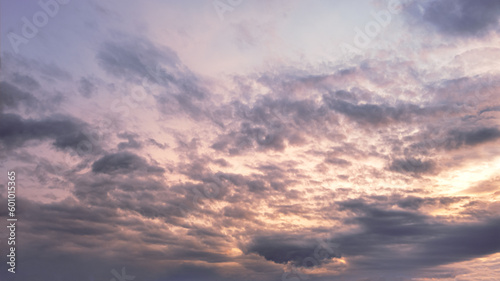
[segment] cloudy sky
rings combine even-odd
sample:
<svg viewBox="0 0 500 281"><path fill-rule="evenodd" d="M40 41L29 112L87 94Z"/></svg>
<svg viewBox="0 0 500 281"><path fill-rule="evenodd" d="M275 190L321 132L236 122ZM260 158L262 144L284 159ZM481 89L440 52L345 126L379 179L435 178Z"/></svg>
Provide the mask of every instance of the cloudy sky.
<svg viewBox="0 0 500 281"><path fill-rule="evenodd" d="M116 0L1 1L0 150L0 217L7 222L7 170L17 172L17 274L7 272L7 234L2 226L0 280L82 281L287 280L381 280L496 280L500 274L500 100L500 2L496 0L417 1L407 0L311 1L281 0L261 1L239 0L148 1Z"/></svg>

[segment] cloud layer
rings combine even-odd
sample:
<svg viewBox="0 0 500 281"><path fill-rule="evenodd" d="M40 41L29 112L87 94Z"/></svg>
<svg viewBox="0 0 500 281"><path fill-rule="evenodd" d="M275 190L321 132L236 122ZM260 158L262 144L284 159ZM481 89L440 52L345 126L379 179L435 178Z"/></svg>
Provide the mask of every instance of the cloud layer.
<svg viewBox="0 0 500 281"><path fill-rule="evenodd" d="M4 39L0 88L0 152L2 173L13 169L19 177L18 202L18 274L12 275L0 265L0 280L110 280L122 271L141 280L415 280L489 280L500 271L499 139L500 74L498 70L498 23L500 8L496 1L463 1L402 1L402 9L359 56L344 56L335 46L356 35L319 27L332 25L330 12L338 14L336 25L351 31L375 21L372 15L389 4L384 1L365 5L285 2L227 4L222 21L212 4L175 2L92 2L61 5L59 14L15 54ZM2 39L10 32L19 32L17 17L3 17ZM22 5L8 4L14 13L30 14ZM6 184L1 183L0 201L7 202ZM0 207L0 215L5 219L8 211ZM209 72L211 59L218 61Z"/></svg>

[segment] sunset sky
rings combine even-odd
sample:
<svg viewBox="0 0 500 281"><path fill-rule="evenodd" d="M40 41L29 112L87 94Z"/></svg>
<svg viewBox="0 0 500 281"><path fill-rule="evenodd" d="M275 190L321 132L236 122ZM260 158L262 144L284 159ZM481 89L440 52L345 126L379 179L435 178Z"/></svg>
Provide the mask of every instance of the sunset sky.
<svg viewBox="0 0 500 281"><path fill-rule="evenodd" d="M122 0L22 0L1 0L0 145L0 217L7 226L7 171L16 171L17 215L16 274L8 273L6 227L0 233L0 280L27 281L196 281L280 281L356 281L499 280L500 264L500 0L361 0L357 1L237 0L142 1Z"/></svg>

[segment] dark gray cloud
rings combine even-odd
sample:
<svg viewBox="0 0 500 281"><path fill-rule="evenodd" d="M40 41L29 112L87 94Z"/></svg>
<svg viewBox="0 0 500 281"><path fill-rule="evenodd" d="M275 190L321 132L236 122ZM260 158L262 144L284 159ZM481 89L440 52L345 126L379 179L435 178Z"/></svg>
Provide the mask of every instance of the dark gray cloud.
<svg viewBox="0 0 500 281"><path fill-rule="evenodd" d="M24 87L29 90L36 90L40 88L40 85L37 80L28 75L21 74L16 72L17 73L13 73L12 78L12 82L16 84Z"/></svg>
<svg viewBox="0 0 500 281"><path fill-rule="evenodd" d="M451 204L457 203L469 197L440 197L436 198L430 197L426 197L408 196L397 200L396 205L401 208L406 209L413 210L417 210L422 207L437 206L442 207L446 207Z"/></svg>
<svg viewBox="0 0 500 281"><path fill-rule="evenodd" d="M464 146L474 146L489 142L493 142L500 138L500 130L494 127L484 127L482 128L478 128L467 130L459 130L461 129L452 130L448 133L448 137L444 140L444 147L447 149L458 149Z"/></svg>
<svg viewBox="0 0 500 281"><path fill-rule="evenodd" d="M500 2L493 0L445 0L441 1L429 1L425 8L422 18L431 24L439 31L447 35L470 36L479 36L484 34L491 30L496 30L498 27L498 20L500 16Z"/></svg>
<svg viewBox="0 0 500 281"><path fill-rule="evenodd" d="M500 236L500 219L494 219L479 223L465 223L458 225L452 225L443 227L444 232L429 240L417 253L422 256L421 262L430 266L437 264L443 264L467 260L495 253L500 251L500 239L497 238Z"/></svg>
<svg viewBox="0 0 500 281"><path fill-rule="evenodd" d="M350 166L352 163L344 159L335 157L328 157L325 159L325 163L334 165L343 166Z"/></svg>
<svg viewBox="0 0 500 281"><path fill-rule="evenodd" d="M481 110L478 114L480 115L486 112L496 112L500 111L500 106L492 106Z"/></svg>
<svg viewBox="0 0 500 281"><path fill-rule="evenodd" d="M232 154L240 153L241 150L247 150L256 147L261 148L265 150L270 149L279 151L283 151L285 147L285 128L280 123L271 124L269 130L261 127L254 127L248 123L242 123L239 132L232 133L230 136L229 141L234 143L234 147L228 151ZM226 148L227 143L219 142L212 146L212 148L221 150Z"/></svg>
<svg viewBox="0 0 500 281"><path fill-rule="evenodd" d="M91 144L90 139L82 132L86 132L86 125L77 119L64 116L54 116L44 119L37 120L33 119L24 119L15 114L2 114L0 118L3 122L0 122L0 143L7 147L19 147L24 145L26 141L53 139L53 143L54 147L63 149L68 148L75 150L84 149L88 149Z"/></svg>
<svg viewBox="0 0 500 281"><path fill-rule="evenodd" d="M156 100L159 109L165 116L170 116L183 113L197 120L210 119L209 107L211 109L210 101L206 99L210 94L207 88L203 85L203 81L196 75L191 72L179 59L176 53L168 47L159 48L144 38L132 38L127 41L108 41L102 45L96 57L99 64L106 72L125 81L135 83L141 86L148 95L152 95ZM151 90L152 85L159 87L163 90L157 91Z"/></svg>
<svg viewBox="0 0 500 281"><path fill-rule="evenodd" d="M357 214L347 222L360 225L360 232L353 234L338 234L331 240L339 245L340 254L347 256L357 256L364 257L355 262L362 268L380 268L396 266L402 268L413 269L430 266L434 266L467 260L497 252L500 250L500 240L497 238L500 232L499 218L485 218L482 222L470 223L447 223L419 213L414 212L385 209L368 204L362 200L349 201L339 202L340 210L348 210ZM404 246L408 248L408 252L400 253L395 250L394 245Z"/></svg>
<svg viewBox="0 0 500 281"><path fill-rule="evenodd" d="M415 158L414 159L426 158L426 161L434 161L435 165L427 166L429 168L428 173L437 172L439 168L444 168L431 157L437 153L443 153L446 151L457 151L471 149L478 146L492 144L498 141L500 137L500 130L490 122L484 122L484 125L478 125L476 120L462 119L456 121L463 126L451 125L452 129L448 128L447 124L442 124L438 123L421 128L420 132L414 135L405 137L401 140L392 141L393 153L403 153L407 159ZM413 164L408 162L407 166L411 169L412 166L423 168L427 165L421 165L416 160ZM398 171L406 171L402 167L397 170L395 165L391 170ZM488 123L492 124L487 127Z"/></svg>
<svg viewBox="0 0 500 281"><path fill-rule="evenodd" d="M36 107L38 102L36 98L32 94L25 92L21 90L15 86L7 82L0 82L0 112L6 109L17 109L19 105L23 104L27 107L32 108Z"/></svg>
<svg viewBox="0 0 500 281"><path fill-rule="evenodd" d="M163 149L167 148L168 146L169 145L160 143L154 139L151 138L147 140L147 144L148 143L157 147Z"/></svg>
<svg viewBox="0 0 500 281"><path fill-rule="evenodd" d="M346 116L352 120L361 124L374 125L385 125L391 122L411 122L414 116L432 112L430 110L413 104L399 104L395 106L392 106L384 104L358 104L349 102L336 98L331 95L324 95L323 98L325 104L331 109Z"/></svg>
<svg viewBox="0 0 500 281"><path fill-rule="evenodd" d="M102 68L109 73L115 76L127 79L131 79L140 82L144 77L156 83L161 83L162 77L168 81L174 79L169 75L161 71L162 76L160 78L157 67L158 63L163 63L173 67L179 62L177 55L171 50L167 48L160 50L147 40L143 38L124 42L107 42L102 45L97 55L97 61Z"/></svg>
<svg viewBox="0 0 500 281"><path fill-rule="evenodd" d="M72 131L74 132L69 132L56 137L55 141L53 144L55 147L63 149L69 148L75 150L82 150L82 152L85 150L90 150L95 149L95 142L93 145L88 136L81 131Z"/></svg>
<svg viewBox="0 0 500 281"><path fill-rule="evenodd" d="M29 87L33 87L37 88L36 84L40 81L47 81L51 82L62 81L68 81L72 79L72 76L69 72L53 62L48 63L41 60L33 59L22 56L15 55L11 53L7 52L2 55L2 71L6 71L6 73L12 72L12 80L15 84L26 86L29 90ZM33 72L37 74L37 81L32 77ZM34 79L36 83L33 82Z"/></svg>
<svg viewBox="0 0 500 281"><path fill-rule="evenodd" d="M262 97L253 104L249 105L243 104L238 101L234 101L231 105L231 113L237 117L234 123L229 126L223 134L220 134L211 147L216 150L226 152L230 154L239 154L254 150L266 151L270 150L279 151L284 151L287 146L300 146L307 143L307 139L327 137L335 138L341 136L337 132L332 136L328 135L329 131L326 127L331 123L335 124L337 119L323 106L309 99L295 100L287 98L274 98L270 94Z"/></svg>
<svg viewBox="0 0 500 281"><path fill-rule="evenodd" d="M247 249L250 252L254 252L273 262L281 264L285 264L289 263L295 266L306 267L313 267L329 261L332 258L339 258L342 256L335 250L334 245L325 245L319 240L297 236L271 235L273 236L259 236L252 240ZM324 253L320 254L320 251L328 251Z"/></svg>
<svg viewBox="0 0 500 281"><path fill-rule="evenodd" d="M228 206L224 208L223 214L228 217L239 219L251 219L254 215L255 214L251 211L237 206L234 207Z"/></svg>
<svg viewBox="0 0 500 281"><path fill-rule="evenodd" d="M56 203L46 204L23 199L18 199L19 207L18 214L24 217L27 224L22 230L18 228L18 237L22 236L24 245L17 248L16 256L32 257L24 260L18 259L17 268L28 267L32 270L17 270L14 278L10 275L5 275L6 266L2 265L3 270L0 274L0 278L7 280L30 280L41 281L49 279L74 280L110 280L116 277L111 273L114 268L118 273L125 267L128 274L148 280L174 280L178 277L198 276L197 274L180 270L178 265L166 266L161 270L153 272L140 269L148 264L140 261L152 258L170 263L175 262L179 256L184 260L202 260L212 262L227 262L227 256L209 251L214 247L188 246L189 241L183 241L179 236L160 228L152 228L146 224L144 220L138 220L131 217L124 216L118 210L129 213L126 205L116 206L111 199L102 202L89 200L84 204L76 200L68 199ZM170 251L155 250L151 247L142 248L135 243L161 246L170 245ZM115 252L109 256L99 255L103 248L109 249L113 248ZM212 266L207 266L203 273L210 271L220 278L220 274ZM124 233L124 229L136 231L142 235L135 236L130 232ZM56 263L59 270L48 270ZM2 211L0 215L5 218L6 213ZM86 266L74 266L79 263ZM39 252L46 252L42 257ZM196 265L188 268L195 269ZM0 195L0 199L6 199Z"/></svg>
<svg viewBox="0 0 500 281"><path fill-rule="evenodd" d="M97 88L89 79L82 77L79 82L78 90L82 96L86 97L84 98L89 98L96 92Z"/></svg>
<svg viewBox="0 0 500 281"><path fill-rule="evenodd" d="M126 139L128 141L126 142L121 142L117 145L120 150L132 148L133 149L138 149L142 147L142 146L141 142L137 141L138 135L133 133L127 132L123 133L118 134L118 137L122 139Z"/></svg>
<svg viewBox="0 0 500 281"><path fill-rule="evenodd" d="M248 123L242 123L239 131L233 131L226 135L219 138L211 147L216 150L221 151L226 151L231 154L238 154L256 148L264 150L269 150L283 151L286 146L285 141L287 138L286 129L282 124L278 123L271 125L269 129L262 127L255 127Z"/></svg>
<svg viewBox="0 0 500 281"><path fill-rule="evenodd" d="M96 161L92 165L92 170L94 173L115 174L127 174L136 171L144 171L148 173L163 173L164 169L160 167L152 165L149 165L145 159L135 154L128 152L118 152L120 153L109 154L102 157Z"/></svg>
<svg viewBox="0 0 500 281"><path fill-rule="evenodd" d="M407 158L405 159L394 159L391 164L389 168L391 170L399 173L415 175L426 174L432 174L436 172L436 164L430 160L424 161L420 159L412 158Z"/></svg>

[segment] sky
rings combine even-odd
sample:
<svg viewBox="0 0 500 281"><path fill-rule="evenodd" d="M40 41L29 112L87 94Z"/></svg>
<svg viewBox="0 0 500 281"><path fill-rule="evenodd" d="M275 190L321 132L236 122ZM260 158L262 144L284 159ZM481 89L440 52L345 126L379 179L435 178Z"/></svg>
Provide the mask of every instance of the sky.
<svg viewBox="0 0 500 281"><path fill-rule="evenodd" d="M1 230L0 235L0 280L65 281L169 281L206 280L359 281L496 280L500 274L500 53L500 2L495 0L366 0L352 1L242 0L142 1L120 0L30 0L16 1L0 0L0 203ZM16 173L16 273L8 272L7 190L9 170Z"/></svg>

